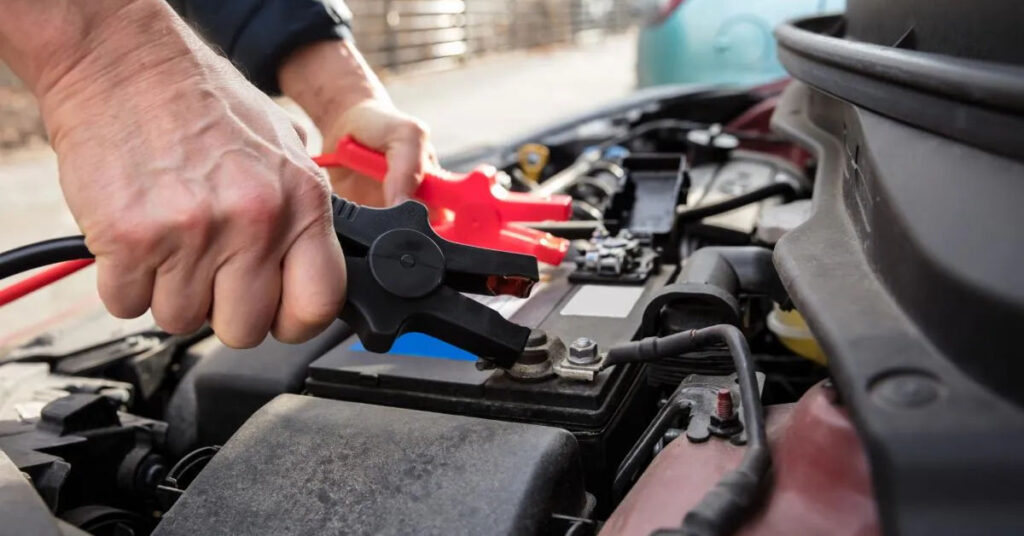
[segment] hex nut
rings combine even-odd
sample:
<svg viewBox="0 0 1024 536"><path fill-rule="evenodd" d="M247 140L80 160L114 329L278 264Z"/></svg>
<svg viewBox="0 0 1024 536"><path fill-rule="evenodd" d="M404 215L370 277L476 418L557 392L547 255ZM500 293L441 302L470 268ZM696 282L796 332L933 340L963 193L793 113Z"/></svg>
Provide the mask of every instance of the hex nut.
<svg viewBox="0 0 1024 536"><path fill-rule="evenodd" d="M584 337L580 337L573 342L569 347L568 362L579 365L587 365L595 363L598 358L598 350L597 343L591 339Z"/></svg>

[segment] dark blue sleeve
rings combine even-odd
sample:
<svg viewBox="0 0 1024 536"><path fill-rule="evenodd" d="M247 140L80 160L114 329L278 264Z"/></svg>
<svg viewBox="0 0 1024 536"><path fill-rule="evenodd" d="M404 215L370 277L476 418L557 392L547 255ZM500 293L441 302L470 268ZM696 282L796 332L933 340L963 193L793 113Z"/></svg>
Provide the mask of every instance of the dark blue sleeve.
<svg viewBox="0 0 1024 536"><path fill-rule="evenodd" d="M304 45L318 41L347 38L350 13L342 0L169 0L173 7L206 39L225 54L257 87L272 95L281 93L276 75L279 65L291 52Z"/></svg>

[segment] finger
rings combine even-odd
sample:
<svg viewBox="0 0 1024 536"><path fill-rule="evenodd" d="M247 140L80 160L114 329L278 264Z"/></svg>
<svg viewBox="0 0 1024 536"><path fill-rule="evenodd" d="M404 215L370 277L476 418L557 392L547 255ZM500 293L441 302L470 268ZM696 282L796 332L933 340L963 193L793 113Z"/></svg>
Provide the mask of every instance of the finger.
<svg viewBox="0 0 1024 536"><path fill-rule="evenodd" d="M164 263L157 271L153 288L151 309L155 321L164 331L174 334L186 334L194 332L200 328L208 318L212 300L213 273L208 263L200 259L186 260L179 256Z"/></svg>
<svg viewBox="0 0 1024 536"><path fill-rule="evenodd" d="M218 337L225 345L234 348L250 348L262 342L272 326L280 298L281 272L278 259L251 252L244 252L231 258L216 270L213 280L213 302L211 312L211 326Z"/></svg>
<svg viewBox="0 0 1024 536"><path fill-rule="evenodd" d="M97 288L101 299L107 309L113 316L124 319L135 318L146 312L150 304L154 281L155 271L149 267L126 262L107 256L102 255L97 257L96 262L98 272L97 277Z"/></svg>
<svg viewBox="0 0 1024 536"><path fill-rule="evenodd" d="M384 181L384 192L386 201L391 205L400 203L412 197L418 187L423 175L426 160L424 143L420 141L408 141L396 145L387 151L388 171Z"/></svg>
<svg viewBox="0 0 1024 536"><path fill-rule="evenodd" d="M324 329L338 316L345 299L346 271L340 245L327 221L319 221L297 237L287 253L282 264L282 291L280 305L274 324L273 335L281 342L296 343L308 340Z"/></svg>

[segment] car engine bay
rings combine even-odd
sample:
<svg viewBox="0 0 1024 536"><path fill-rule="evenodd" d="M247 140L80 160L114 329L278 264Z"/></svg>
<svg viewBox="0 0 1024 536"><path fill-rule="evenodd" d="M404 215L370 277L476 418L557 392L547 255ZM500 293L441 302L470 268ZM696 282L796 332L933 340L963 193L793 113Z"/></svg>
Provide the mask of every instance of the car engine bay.
<svg viewBox="0 0 1024 536"><path fill-rule="evenodd" d="M531 329L526 351L507 369L423 333L404 333L385 354L370 352L341 320L309 343L292 346L269 340L251 351L223 348L207 330L184 338L144 327L103 336L93 320L53 333L0 356L0 448L7 456L3 473L8 508L21 508L19 533L116 535L273 534L825 534L919 533L939 522L907 506L942 495L941 534L967 527L979 533L1002 533L1010 521L997 515L979 520L967 503L981 487L990 507L1020 503L1024 468L1017 449L1024 441L1020 393L1003 373L974 367L965 347L991 356L1008 348L1002 333L1023 316L1020 295L994 297L1012 276L1002 272L981 282L943 263L959 250L934 235L969 240L987 226L1012 227L1012 209L961 199L958 215L968 220L988 210L985 220L950 232L915 204L957 187L932 177L990 169L975 185L976 196L992 196L984 181L1021 173L1020 160L985 152L860 107L813 82L787 81L751 89L663 88L508 144L446 159L449 170L491 163L508 191L571 195L572 219L527 224L573 242L561 265L543 265L531 296L477 298L509 320ZM1009 316L956 331L952 307L975 311L997 308ZM799 70L803 56L786 59L787 35L826 26L818 20L780 33L784 63ZM957 297L957 304L926 302L922 295L940 290ZM890 241L872 230L883 226L895 230Z"/></svg>

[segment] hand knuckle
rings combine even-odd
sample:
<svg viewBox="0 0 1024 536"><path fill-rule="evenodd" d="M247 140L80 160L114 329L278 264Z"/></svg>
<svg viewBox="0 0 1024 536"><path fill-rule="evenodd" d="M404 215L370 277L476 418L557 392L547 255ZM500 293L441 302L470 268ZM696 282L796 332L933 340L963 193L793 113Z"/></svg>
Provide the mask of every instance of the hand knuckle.
<svg viewBox="0 0 1024 536"><path fill-rule="evenodd" d="M268 187L255 187L230 201L227 211L231 218L249 227L253 232L270 231L277 226L284 210L282 197L275 189Z"/></svg>
<svg viewBox="0 0 1024 536"><path fill-rule="evenodd" d="M405 133L407 136L420 142L425 142L429 137L429 127L424 123L416 119L409 119L405 124L403 128Z"/></svg>
<svg viewBox="0 0 1024 536"><path fill-rule="evenodd" d="M174 211L168 218L167 225L172 231L191 234L205 234L212 222L212 210L208 202L201 201L197 201Z"/></svg>
<svg viewBox="0 0 1024 536"><path fill-rule="evenodd" d="M311 211L320 212L324 211L331 194L331 188L327 180L319 174L314 174L306 173L304 177L300 178L297 182L294 193L297 206L300 211L304 213Z"/></svg>
<svg viewBox="0 0 1024 536"><path fill-rule="evenodd" d="M203 323L203 318L197 315L183 314L173 314L169 316L157 317L156 311L154 311L154 317L161 329L168 333L178 335L191 333L199 329Z"/></svg>
<svg viewBox="0 0 1024 536"><path fill-rule="evenodd" d="M133 256L146 254L152 251L158 242L161 231L153 221L148 219L127 217L118 220L115 224L100 232L99 241L104 242L120 255L128 255Z"/></svg>

